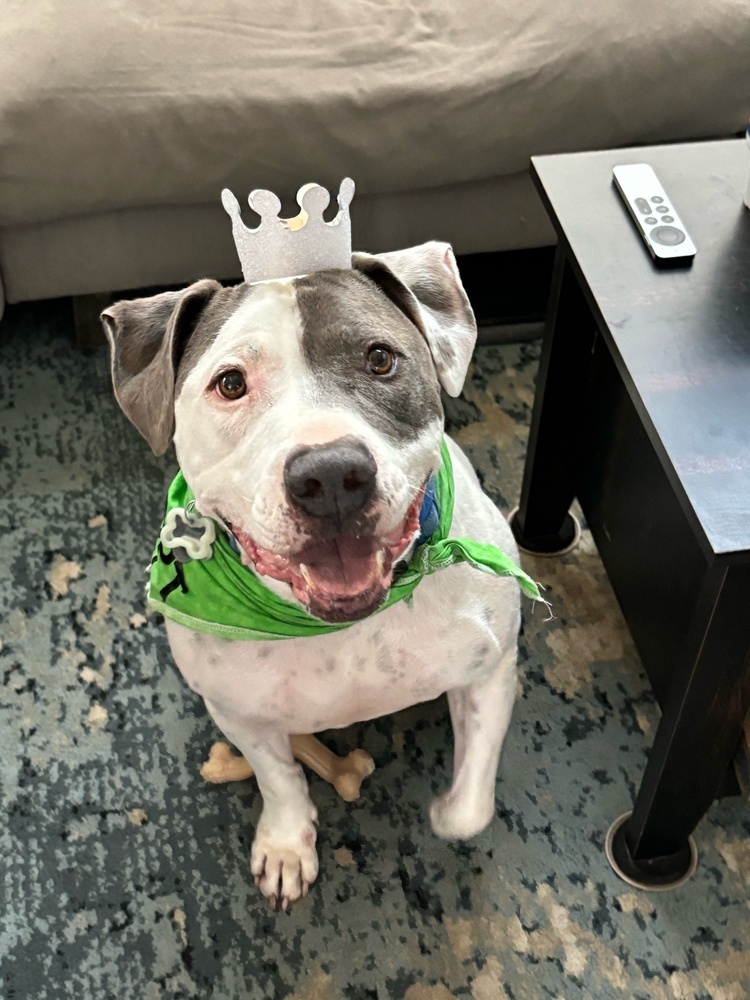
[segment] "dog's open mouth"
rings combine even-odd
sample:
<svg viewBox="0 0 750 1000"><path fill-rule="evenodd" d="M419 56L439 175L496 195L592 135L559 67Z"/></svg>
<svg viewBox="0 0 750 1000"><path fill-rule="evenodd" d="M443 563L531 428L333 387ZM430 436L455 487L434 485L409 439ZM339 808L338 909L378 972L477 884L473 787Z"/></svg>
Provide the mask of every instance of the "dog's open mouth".
<svg viewBox="0 0 750 1000"><path fill-rule="evenodd" d="M231 523L224 521L238 542L243 563L254 566L257 573L289 584L295 596L311 614L326 622L337 623L360 620L375 611L384 601L391 583L394 566L413 540L419 529L420 495L411 505L401 526L385 538L341 534L325 540L308 544L294 554L283 556L259 547L249 535Z"/></svg>

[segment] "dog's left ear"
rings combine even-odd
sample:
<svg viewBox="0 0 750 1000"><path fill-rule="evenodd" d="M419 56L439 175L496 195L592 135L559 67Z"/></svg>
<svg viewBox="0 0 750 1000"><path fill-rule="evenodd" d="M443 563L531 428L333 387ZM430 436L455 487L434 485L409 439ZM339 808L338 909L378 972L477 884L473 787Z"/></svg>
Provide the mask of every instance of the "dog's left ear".
<svg viewBox="0 0 750 1000"><path fill-rule="evenodd" d="M458 396L461 392L477 336L476 320L460 278L454 255L450 244L433 241L405 250L374 255L363 253L353 253L353 267L368 275L418 327L427 341L440 382L449 395Z"/></svg>

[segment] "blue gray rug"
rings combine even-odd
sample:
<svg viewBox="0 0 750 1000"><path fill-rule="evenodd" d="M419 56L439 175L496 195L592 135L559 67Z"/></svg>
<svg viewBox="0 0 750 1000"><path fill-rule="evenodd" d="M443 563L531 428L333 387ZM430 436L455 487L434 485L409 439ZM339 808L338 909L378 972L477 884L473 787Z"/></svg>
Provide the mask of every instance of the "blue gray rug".
<svg viewBox="0 0 750 1000"><path fill-rule="evenodd" d="M558 618L550 623L527 606L518 701L497 783L497 816L490 830L470 844L444 843L433 837L425 814L428 802L450 779L451 737L444 700L322 738L340 752L363 745L378 764L356 804L346 805L317 777L310 783L320 814L321 877L291 915L271 913L251 883L247 856L260 804L253 780L220 788L204 784L197 771L217 733L198 698L185 687L172 664L161 625L144 617L144 576L175 458L156 459L121 414L112 398L106 353L73 350L67 302L9 308L0 328L0 761L2 824L0 836L0 995L7 1000L388 1000L634 998L641 1000L744 1000L750 993L750 812L737 800L716 804L698 829L699 869L691 881L671 894L640 894L617 879L606 864L602 842L611 820L629 808L659 718L655 703L590 537L563 560L525 560L530 573L546 585ZM506 511L516 503L539 349L525 345L479 349L464 397L450 403L449 427L474 462L491 497Z"/></svg>

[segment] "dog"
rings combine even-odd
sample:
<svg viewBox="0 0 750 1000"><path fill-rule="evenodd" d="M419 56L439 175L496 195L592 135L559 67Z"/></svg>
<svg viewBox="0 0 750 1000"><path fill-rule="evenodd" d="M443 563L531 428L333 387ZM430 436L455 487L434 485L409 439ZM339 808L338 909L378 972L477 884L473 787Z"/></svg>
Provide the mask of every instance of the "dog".
<svg viewBox="0 0 750 1000"><path fill-rule="evenodd" d="M113 385L119 405L158 455L173 441L182 472L195 497L195 509L233 542L245 568L277 596L333 627L327 634L280 639L226 639L165 619L168 639L176 663L190 688L203 698L210 717L253 767L264 802L250 856L255 882L272 906L285 909L306 893L317 875L316 828L318 817L302 770L291 754L290 735L344 727L447 694L454 739L453 781L428 810L434 832L444 838L470 838L486 828L494 816L496 772L515 697L521 591L512 577L489 575L464 561L424 576L409 598L381 609L394 579L414 551L419 531L417 517L446 445L453 466L454 502L451 536L489 543L516 560L517 550L509 526L482 489L466 455L445 434L440 387L454 397L461 392L477 336L476 323L449 244L432 242L406 250L376 255L353 253L351 270L330 269L299 277L226 287L206 278L185 289L117 303L101 314L111 351Z"/></svg>

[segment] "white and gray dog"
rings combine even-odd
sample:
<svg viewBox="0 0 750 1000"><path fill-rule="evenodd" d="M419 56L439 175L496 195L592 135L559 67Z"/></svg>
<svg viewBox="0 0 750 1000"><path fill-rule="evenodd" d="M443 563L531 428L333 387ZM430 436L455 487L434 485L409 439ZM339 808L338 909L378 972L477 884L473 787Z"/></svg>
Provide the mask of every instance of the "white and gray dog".
<svg viewBox="0 0 750 1000"><path fill-rule="evenodd" d="M264 896L285 907L305 893L317 875L316 812L302 769L293 759L289 735L344 727L447 694L454 735L453 784L430 805L434 832L448 838L470 838L488 825L494 813L496 771L515 696L520 593L514 578L492 576L464 563L425 576L408 602L400 601L380 611L397 565L409 559L419 533L417 518L427 483L440 465L444 423L439 386L455 397L461 390L476 338L475 320L448 244L434 243L383 255L353 254L353 269L321 271L302 277L225 287L204 279L183 290L115 304L102 315L111 348L114 387L120 406L157 453L164 452L173 436L183 476L195 495L197 509L237 540L243 564L277 594L325 622L355 624L320 636L263 641L227 640L166 620L169 642L179 669L218 725L253 767L264 802L250 857L252 872ZM452 536L490 543L516 560L516 546L506 522L483 491L464 453L449 439L455 485Z"/></svg>

